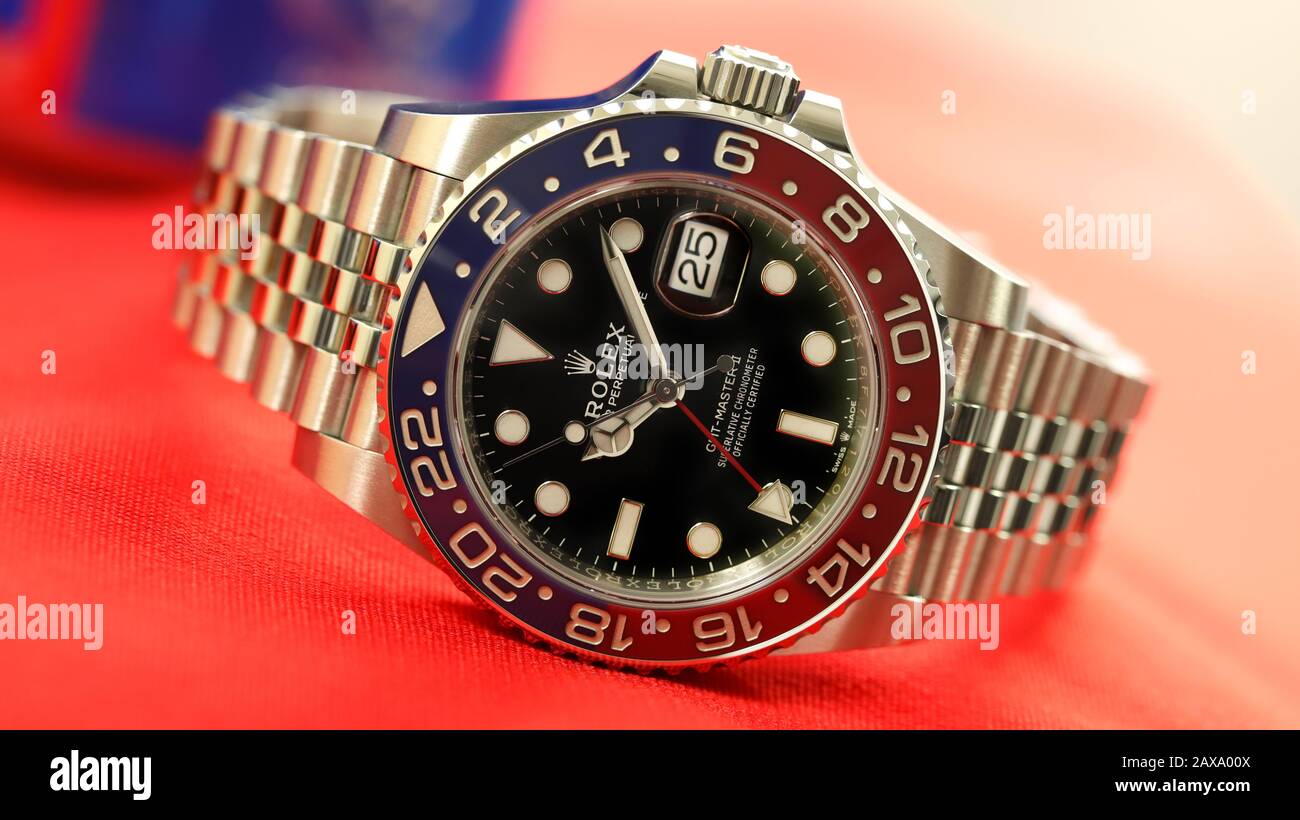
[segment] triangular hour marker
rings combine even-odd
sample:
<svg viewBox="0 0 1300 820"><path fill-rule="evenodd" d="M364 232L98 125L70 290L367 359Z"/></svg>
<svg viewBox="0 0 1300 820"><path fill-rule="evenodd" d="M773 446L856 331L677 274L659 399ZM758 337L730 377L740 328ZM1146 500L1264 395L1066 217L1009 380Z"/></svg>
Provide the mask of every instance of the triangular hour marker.
<svg viewBox="0 0 1300 820"><path fill-rule="evenodd" d="M422 283L415 293L401 346L401 357L406 356L445 331L446 325L426 284Z"/></svg>
<svg viewBox="0 0 1300 820"><path fill-rule="evenodd" d="M793 503L793 494L789 487L778 481L767 484L760 492L754 502L749 505L748 509L786 524L793 524L790 513Z"/></svg>
<svg viewBox="0 0 1300 820"><path fill-rule="evenodd" d="M546 350L508 321L503 319L499 324L499 328L489 360L490 365L494 366L544 361L552 359L553 355Z"/></svg>

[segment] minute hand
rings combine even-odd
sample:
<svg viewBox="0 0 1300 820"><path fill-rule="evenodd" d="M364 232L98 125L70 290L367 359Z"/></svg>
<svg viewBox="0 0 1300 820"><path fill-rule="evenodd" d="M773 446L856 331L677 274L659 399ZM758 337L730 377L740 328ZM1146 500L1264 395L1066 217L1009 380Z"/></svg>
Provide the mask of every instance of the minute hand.
<svg viewBox="0 0 1300 820"><path fill-rule="evenodd" d="M667 362L649 319L624 255L605 228L601 226L602 255L622 306L633 329L646 351L655 374L660 378L671 378Z"/></svg>

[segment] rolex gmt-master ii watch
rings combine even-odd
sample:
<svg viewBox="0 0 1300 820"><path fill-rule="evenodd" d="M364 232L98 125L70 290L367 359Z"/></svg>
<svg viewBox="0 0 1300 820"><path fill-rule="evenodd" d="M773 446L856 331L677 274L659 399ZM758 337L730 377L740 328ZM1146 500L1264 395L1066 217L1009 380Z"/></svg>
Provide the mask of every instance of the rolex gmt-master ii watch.
<svg viewBox="0 0 1300 820"><path fill-rule="evenodd" d="M294 464L339 499L448 572L461 588L532 640L589 660L636 669L707 667L751 656L892 644L896 605L927 601L980 601L1062 585L1077 569L1147 386L1142 364L1078 313L981 254L875 179L852 149L838 99L804 88L789 63L751 49L726 45L704 61L660 51L611 88L582 98L448 105L334 88L283 89L219 110L212 119L198 201L209 214L257 216L257 252L199 251L182 269L174 315L195 350L298 424Z"/></svg>

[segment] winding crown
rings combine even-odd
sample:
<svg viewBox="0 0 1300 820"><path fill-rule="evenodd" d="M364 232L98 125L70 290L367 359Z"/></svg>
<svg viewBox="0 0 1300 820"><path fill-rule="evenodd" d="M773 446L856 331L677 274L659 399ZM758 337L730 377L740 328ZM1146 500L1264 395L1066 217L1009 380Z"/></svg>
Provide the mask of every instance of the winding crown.
<svg viewBox="0 0 1300 820"><path fill-rule="evenodd" d="M710 53L706 58L700 82L702 93L717 101L741 106L771 116L785 116L793 106L800 81L790 64L775 56L741 46L725 45Z"/></svg>

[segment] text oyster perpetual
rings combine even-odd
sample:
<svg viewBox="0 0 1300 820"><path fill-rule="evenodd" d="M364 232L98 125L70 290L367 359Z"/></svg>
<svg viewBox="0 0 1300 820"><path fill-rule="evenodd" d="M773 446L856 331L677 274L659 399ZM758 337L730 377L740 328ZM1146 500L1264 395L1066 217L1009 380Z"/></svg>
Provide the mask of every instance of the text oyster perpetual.
<svg viewBox="0 0 1300 820"><path fill-rule="evenodd" d="M449 571L462 588L534 638L588 659L637 668L703 667L748 656L891 644L894 607L921 601L980 600L1060 585L1080 562L1097 508L1147 387L1141 364L1078 314L977 253L871 178L853 155L837 99L801 88L791 66L769 55L730 45L697 62L669 51L653 56L615 86L588 97L540 102L443 105L321 88L282 91L214 114L199 200L210 214L257 214L262 234L251 258L216 249L198 254L183 270L174 314L194 348L299 424L294 463L343 501Z"/></svg>

